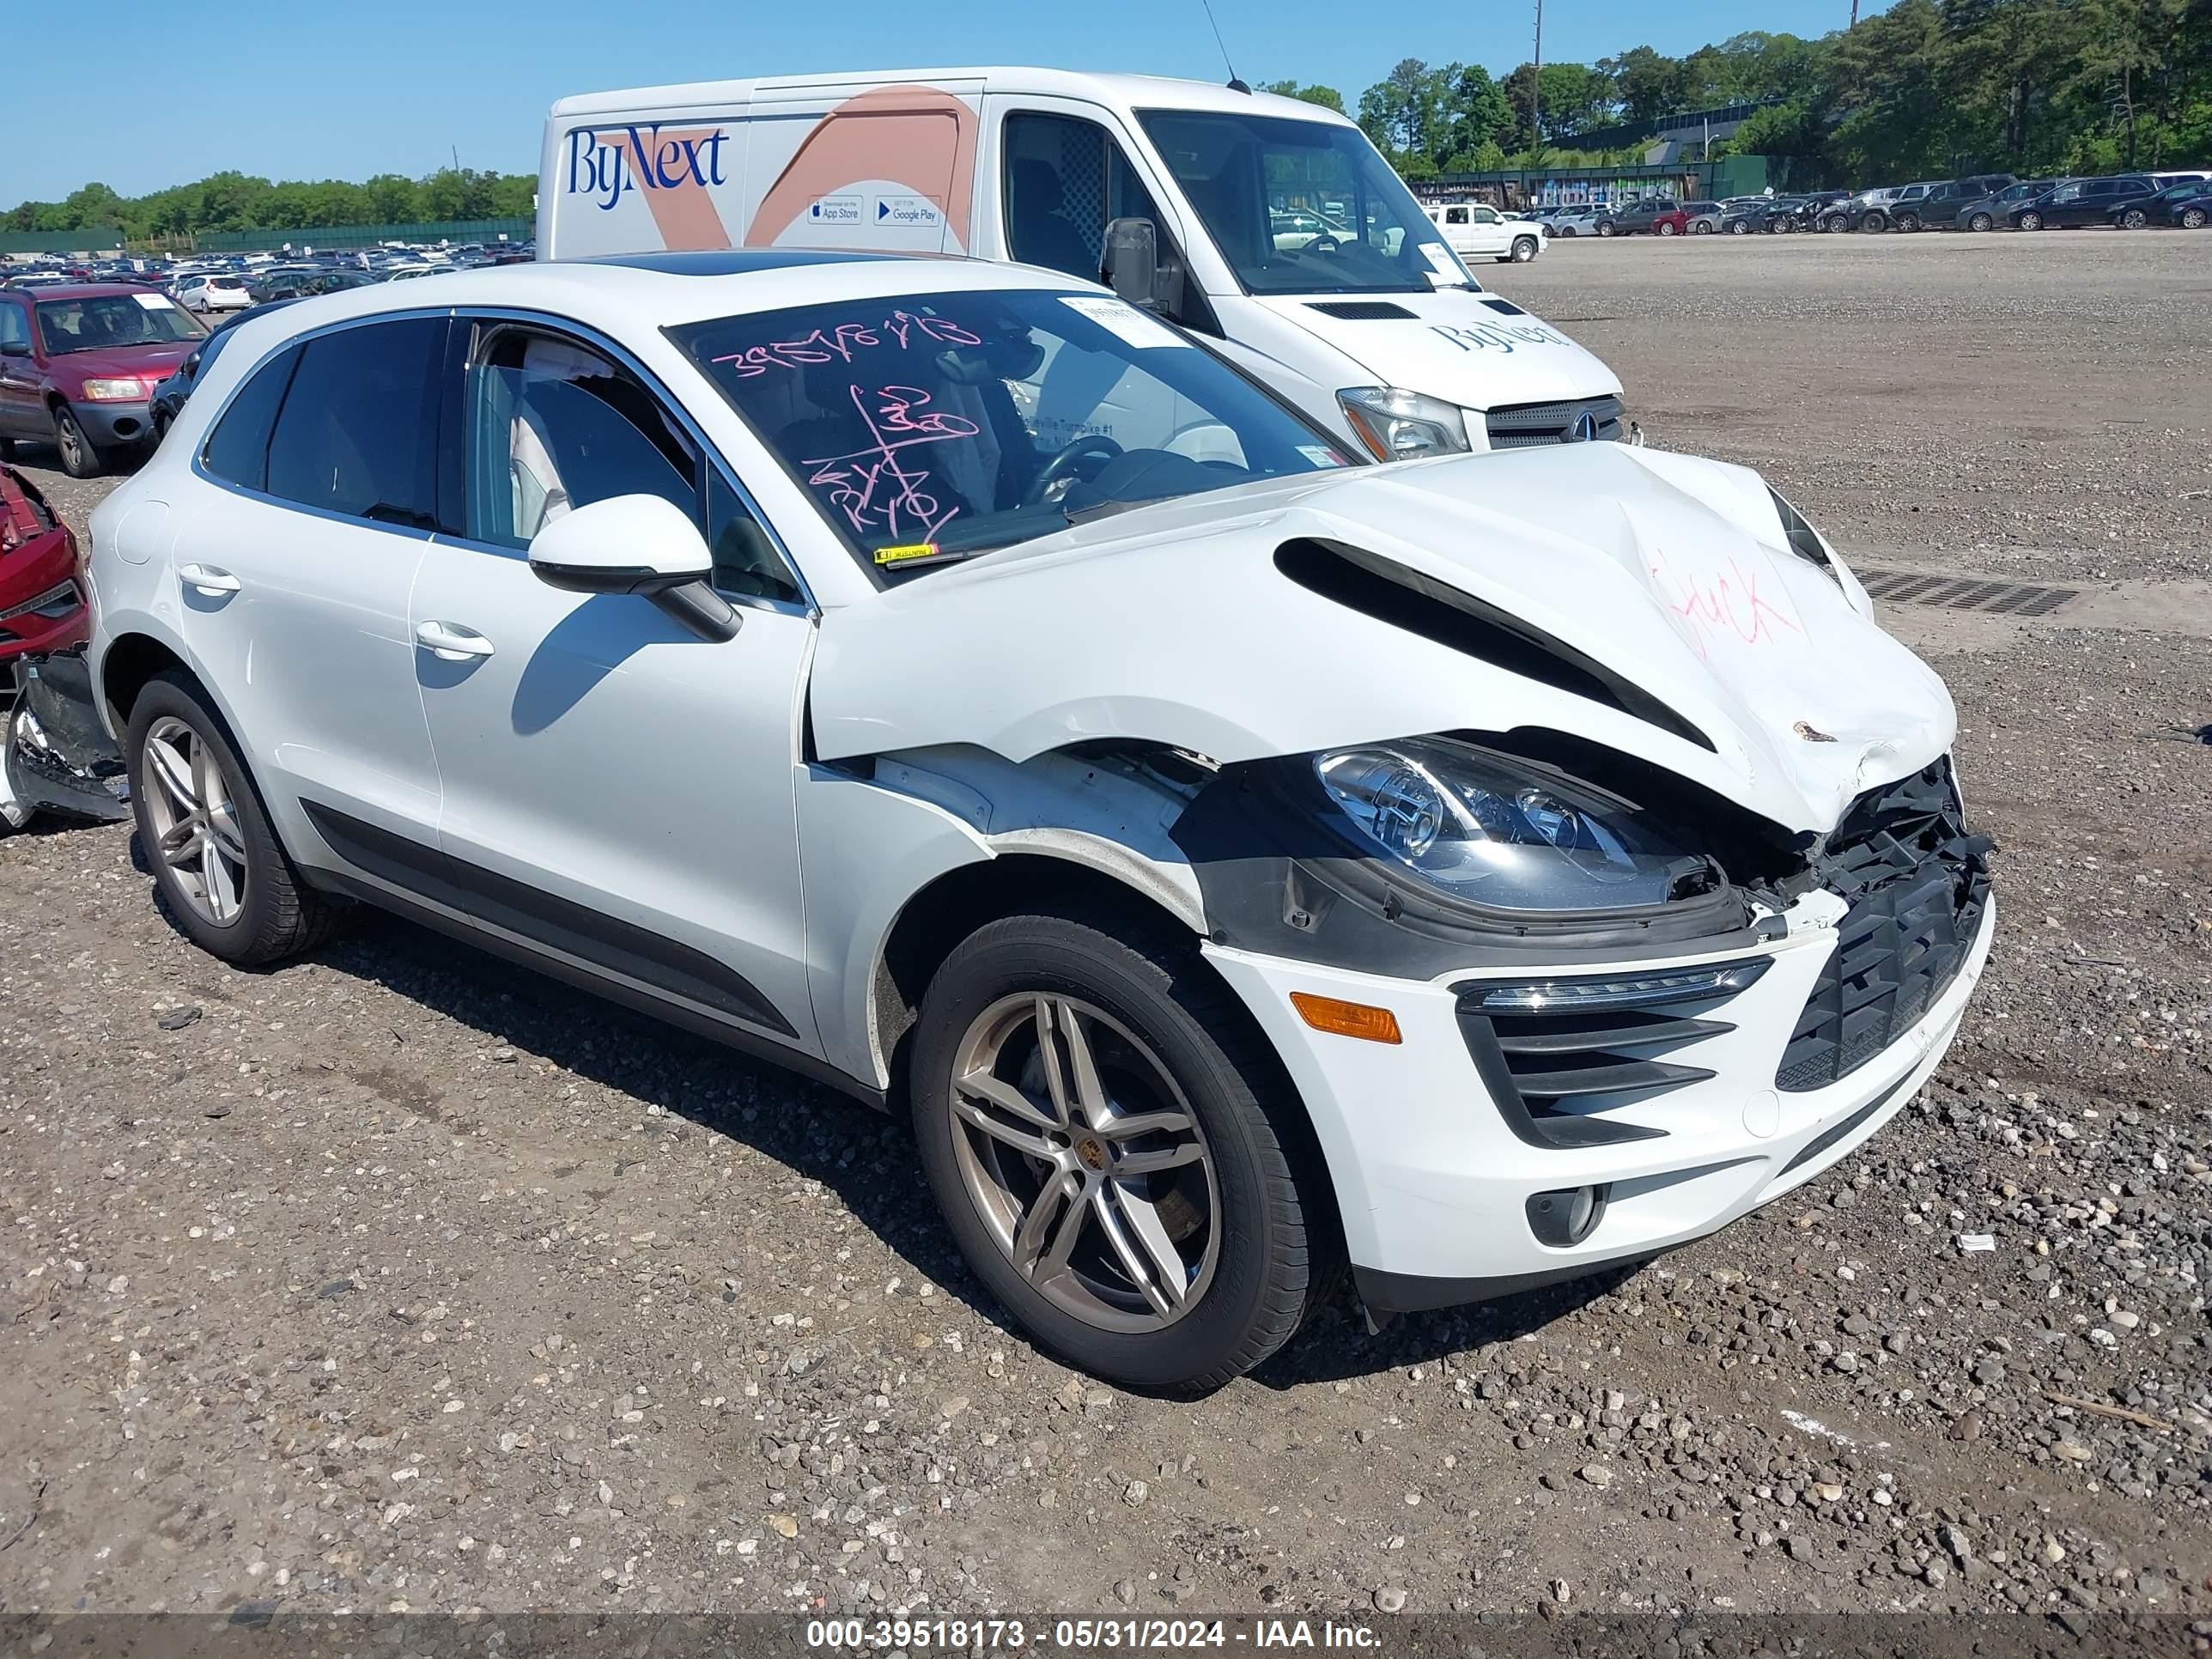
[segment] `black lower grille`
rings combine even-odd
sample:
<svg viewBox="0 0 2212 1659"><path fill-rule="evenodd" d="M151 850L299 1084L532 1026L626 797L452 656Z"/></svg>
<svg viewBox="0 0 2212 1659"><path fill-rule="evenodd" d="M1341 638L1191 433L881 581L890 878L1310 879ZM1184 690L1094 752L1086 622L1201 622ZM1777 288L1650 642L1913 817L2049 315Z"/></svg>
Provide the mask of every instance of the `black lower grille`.
<svg viewBox="0 0 2212 1659"><path fill-rule="evenodd" d="M1621 438L1624 405L1619 398L1604 397L1589 399L1502 407L1486 411L1486 421L1490 448L1498 450L1595 441L1616 441Z"/></svg>
<svg viewBox="0 0 2212 1659"><path fill-rule="evenodd" d="M1797 1021L1777 1073L1777 1088L1795 1093L1819 1089L1847 1076L1887 1048L1923 1018L1960 973L1979 927L1989 892L1988 840L1966 834L1948 760L1869 793L1856 800L1820 855L1826 883L1850 907L1838 925L1838 941Z"/></svg>
<svg viewBox="0 0 2212 1659"><path fill-rule="evenodd" d="M1666 1057L1735 1027L1709 1015L1715 1006L1753 982L1771 960L1761 957L1708 970L1682 970L1716 975L1673 993L1647 979L1551 981L1540 987L1559 1005L1506 1010L1486 1005L1486 997L1522 988L1480 981L1458 987L1457 1018L1479 1074L1516 1136L1529 1144L1557 1148L1583 1147L1663 1136L1664 1130L1608 1118L1604 1112L1712 1078L1712 1071ZM1574 993L1620 991L1586 1003Z"/></svg>

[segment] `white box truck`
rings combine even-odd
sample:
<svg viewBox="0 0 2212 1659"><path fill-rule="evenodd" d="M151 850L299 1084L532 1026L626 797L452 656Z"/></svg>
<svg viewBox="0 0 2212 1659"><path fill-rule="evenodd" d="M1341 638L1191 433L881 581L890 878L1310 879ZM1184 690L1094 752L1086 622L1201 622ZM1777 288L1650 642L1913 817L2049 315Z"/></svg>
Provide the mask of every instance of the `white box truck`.
<svg viewBox="0 0 2212 1659"><path fill-rule="evenodd" d="M553 106L544 137L537 244L540 258L788 246L981 257L1045 266L1113 287L1188 330L1318 422L1383 459L1617 438L1629 433L1619 380L1598 358L1536 315L1484 289L1357 124L1318 106L1228 87L1153 77L995 67L714 82L573 96Z"/></svg>

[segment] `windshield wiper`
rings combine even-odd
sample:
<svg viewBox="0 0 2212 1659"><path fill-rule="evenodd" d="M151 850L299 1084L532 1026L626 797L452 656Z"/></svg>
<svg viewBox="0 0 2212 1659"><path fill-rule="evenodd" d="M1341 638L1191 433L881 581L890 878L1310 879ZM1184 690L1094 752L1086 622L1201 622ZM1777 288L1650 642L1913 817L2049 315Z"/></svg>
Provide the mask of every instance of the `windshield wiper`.
<svg viewBox="0 0 2212 1659"><path fill-rule="evenodd" d="M1191 491L1179 491L1154 497L1110 501L1080 507L1062 509L1062 515L1067 525L1075 526L1103 519L1162 502L1182 499Z"/></svg>

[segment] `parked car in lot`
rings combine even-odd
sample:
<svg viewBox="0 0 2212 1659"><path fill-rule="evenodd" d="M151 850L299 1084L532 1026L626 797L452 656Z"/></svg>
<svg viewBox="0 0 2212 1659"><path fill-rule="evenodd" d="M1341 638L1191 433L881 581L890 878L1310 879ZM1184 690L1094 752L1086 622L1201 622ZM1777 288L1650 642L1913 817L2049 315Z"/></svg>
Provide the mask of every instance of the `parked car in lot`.
<svg viewBox="0 0 2212 1659"><path fill-rule="evenodd" d="M1985 842L1966 832L1948 757L1957 723L1942 681L1875 624L1865 590L1797 514L1747 469L1611 442L1376 466L1211 353L1104 289L1045 269L762 248L493 269L325 297L241 324L155 456L93 514L94 696L120 740L154 884L185 934L228 962L270 963L323 938L347 896L385 906L902 1111L925 1182L980 1280L1045 1347L1127 1385L1218 1384L1285 1342L1340 1259L1376 1316L1497 1293L1647 1255L1723 1226L1848 1158L1911 1099L1950 1044L1992 936Z"/></svg>
<svg viewBox="0 0 2212 1659"><path fill-rule="evenodd" d="M106 450L140 444L151 436L150 392L197 345L206 331L198 320L159 291L118 284L79 284L0 292L0 460L20 441L52 442L65 471L77 478L94 477L101 468Z"/></svg>
<svg viewBox="0 0 2212 1659"><path fill-rule="evenodd" d="M2006 219L2012 228L2027 231L2104 224L2107 209L2121 201L2155 196L2158 188L2143 174L2127 174L2107 177L2065 179L2045 191L2012 206Z"/></svg>
<svg viewBox="0 0 2212 1659"><path fill-rule="evenodd" d="M1610 218L1610 210L1606 204L1585 204L1554 210L1548 222L1552 236L1567 238L1600 234L1599 225Z"/></svg>
<svg viewBox="0 0 2212 1659"><path fill-rule="evenodd" d="M1680 205L1672 198L1653 197L1616 204L1598 222L1596 234L1607 237L1655 233L1658 220L1674 212Z"/></svg>
<svg viewBox="0 0 2212 1659"><path fill-rule="evenodd" d="M2116 228L2132 230L2177 223L2174 210L2178 205L2186 211L2186 204L2212 191L2212 188L2202 176L2194 179L2182 178L2164 183L2153 195L2123 197L2106 210L2106 221Z"/></svg>
<svg viewBox="0 0 2212 1659"><path fill-rule="evenodd" d="M1723 212L1719 203L1709 201L1691 201L1679 204L1655 216L1650 227L1651 233L1662 236L1715 234L1720 228Z"/></svg>
<svg viewBox="0 0 2212 1659"><path fill-rule="evenodd" d="M1971 203L1982 201L2017 181L2009 174L1973 175L1939 185L1915 200L1899 200L1890 211L1889 217L1895 230L1910 234L1925 228L1944 229L1954 228L1961 210Z"/></svg>
<svg viewBox="0 0 2212 1659"><path fill-rule="evenodd" d="M1463 258L1517 263L1528 263L1540 254L1548 240L1549 227L1540 221L1510 217L1494 207L1481 203L1449 203L1428 206L1424 210L1451 248Z"/></svg>
<svg viewBox="0 0 2212 1659"><path fill-rule="evenodd" d="M373 284L377 279L368 272L332 268L319 268L276 274L253 281L248 289L256 307L276 301L308 297Z"/></svg>
<svg viewBox="0 0 2212 1659"><path fill-rule="evenodd" d="M0 465L0 715L11 706L25 658L83 643L89 632L88 600L81 581L77 544L72 533L27 477L10 467Z"/></svg>
<svg viewBox="0 0 2212 1659"><path fill-rule="evenodd" d="M2058 178L2017 181L1984 196L1960 203L1954 212L1951 228L1972 232L1988 232L2007 223L2011 209L2041 196L2064 181Z"/></svg>
<svg viewBox="0 0 2212 1659"><path fill-rule="evenodd" d="M191 276L178 283L172 291L177 301L187 309L198 313L246 308L254 302L243 277L234 275L218 273Z"/></svg>
<svg viewBox="0 0 2212 1659"><path fill-rule="evenodd" d="M212 329L204 342L191 352L170 375L154 387L149 404L149 421L155 442L162 441L200 379L235 336L236 328L250 317L259 317L295 302L289 299L275 299L264 302L246 312L231 312Z"/></svg>
<svg viewBox="0 0 2212 1659"><path fill-rule="evenodd" d="M2204 229L2212 221L2212 180L2173 185L2143 204L2142 210L2149 224L2195 230Z"/></svg>

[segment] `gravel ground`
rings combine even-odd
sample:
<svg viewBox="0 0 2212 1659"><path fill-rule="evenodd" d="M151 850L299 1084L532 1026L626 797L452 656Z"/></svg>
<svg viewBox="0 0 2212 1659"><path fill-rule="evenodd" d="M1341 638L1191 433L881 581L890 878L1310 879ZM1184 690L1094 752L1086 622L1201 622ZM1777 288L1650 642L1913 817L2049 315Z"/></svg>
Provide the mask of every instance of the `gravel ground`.
<svg viewBox="0 0 2212 1659"><path fill-rule="evenodd" d="M2096 1611L2212 1613L2212 751L2206 629L1952 619L1902 606L1890 618L1948 674L1962 710L1961 768L1976 817L2000 840L2001 939L1962 1036L1931 1087L1863 1152L1758 1217L1638 1272L1365 1333L1350 1305L1332 1305L1264 1374L1194 1402L1109 1391L1041 1358L1002 1324L934 1221L902 1129L838 1099L395 922L370 918L313 958L266 973L234 973L192 950L157 914L127 830L44 829L0 843L0 1372L14 1380L0 1436L0 1608L1073 1610L2039 1610L2076 1627ZM2140 596L2202 594L2212 330L2203 237L2094 234L1565 246L1497 279L1616 365L1654 441L1760 464L1850 551L1940 568L2136 582ZM39 474L79 525L100 489Z"/></svg>

